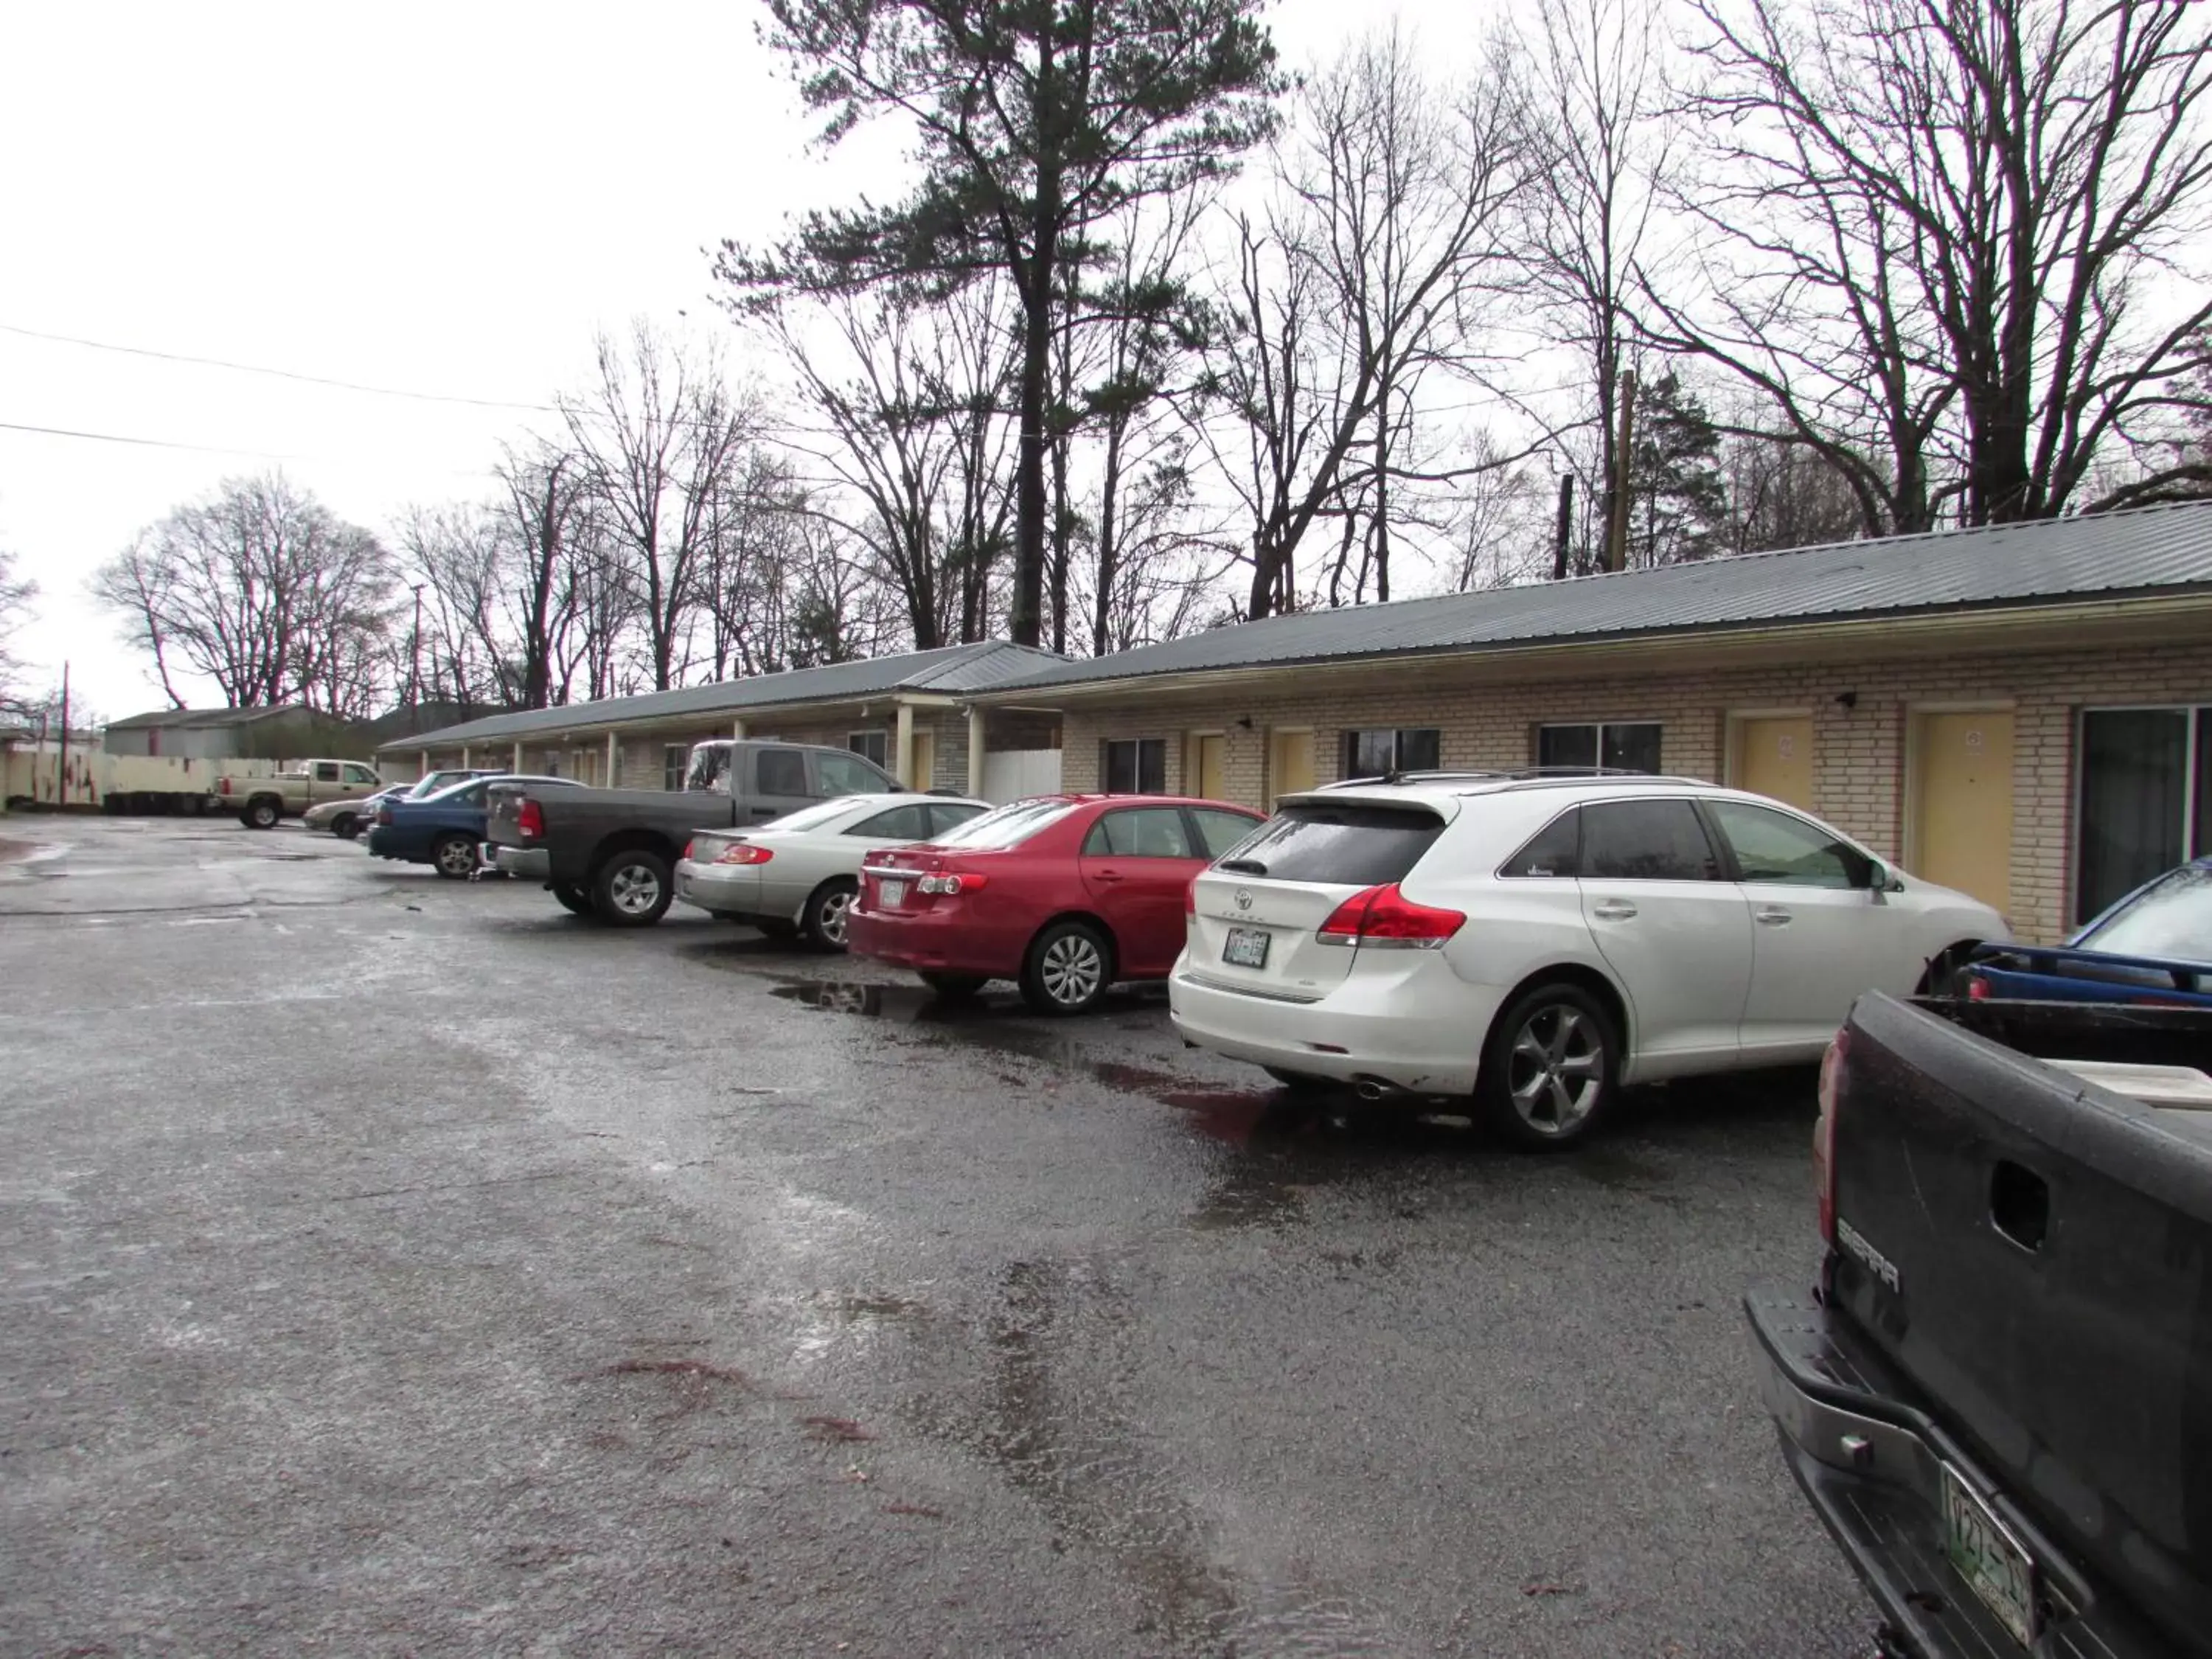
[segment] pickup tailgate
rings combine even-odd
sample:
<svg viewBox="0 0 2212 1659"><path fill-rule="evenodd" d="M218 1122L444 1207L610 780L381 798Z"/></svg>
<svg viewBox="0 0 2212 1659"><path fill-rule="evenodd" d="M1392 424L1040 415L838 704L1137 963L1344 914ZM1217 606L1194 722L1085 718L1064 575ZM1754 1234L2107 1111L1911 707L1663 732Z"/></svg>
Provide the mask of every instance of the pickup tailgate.
<svg viewBox="0 0 2212 1659"><path fill-rule="evenodd" d="M2212 1113L2158 1109L2107 1091L2034 1057L2212 1066L2212 1014L2094 1005L1950 1004L1940 1018L1875 993L1854 1009L1837 1085L1833 1146L1836 1233L1829 1300L1911 1382L2055 1540L2111 1581L2191 1653L2212 1652Z"/></svg>

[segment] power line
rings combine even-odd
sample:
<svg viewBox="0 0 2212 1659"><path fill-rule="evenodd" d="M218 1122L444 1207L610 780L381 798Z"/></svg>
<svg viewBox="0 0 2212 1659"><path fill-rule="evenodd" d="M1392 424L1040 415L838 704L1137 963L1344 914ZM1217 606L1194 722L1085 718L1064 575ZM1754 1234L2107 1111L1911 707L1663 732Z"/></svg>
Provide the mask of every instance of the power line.
<svg viewBox="0 0 2212 1659"><path fill-rule="evenodd" d="M107 352L282 379L295 382L369 394L422 401L546 413L562 412L551 404L424 392L373 385L260 365L94 340L0 323L0 331L25 337Z"/></svg>
<svg viewBox="0 0 2212 1659"><path fill-rule="evenodd" d="M313 459L292 454L196 444L177 441L57 428L0 420L0 429L43 435L131 446L280 460Z"/></svg>

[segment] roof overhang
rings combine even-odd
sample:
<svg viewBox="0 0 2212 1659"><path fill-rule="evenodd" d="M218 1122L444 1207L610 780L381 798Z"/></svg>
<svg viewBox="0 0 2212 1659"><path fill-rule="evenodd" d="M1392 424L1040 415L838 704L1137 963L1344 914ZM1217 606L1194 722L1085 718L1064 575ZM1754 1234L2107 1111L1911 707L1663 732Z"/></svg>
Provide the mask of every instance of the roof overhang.
<svg viewBox="0 0 2212 1659"><path fill-rule="evenodd" d="M378 746L376 753L404 754L479 748L542 747L639 732L666 732L694 734L702 740L719 733L727 734L736 722L744 721L749 728L774 722L872 718L873 711L890 712L902 704L918 708L951 708L977 699L940 693L892 690L835 700L763 704L684 714L659 714L582 720L572 725L553 725L519 732L455 736L436 732L390 740Z"/></svg>
<svg viewBox="0 0 2212 1659"><path fill-rule="evenodd" d="M2212 641L2212 592L2191 592L2072 602L1682 629L1659 633L1428 649L1192 670L978 691L968 700L979 704L1066 709L1085 705L1121 705L1158 699L1191 700L1223 694L1305 693L1389 672L1396 685L1466 685L1729 666L1861 662L1959 653L2081 649L2084 646Z"/></svg>

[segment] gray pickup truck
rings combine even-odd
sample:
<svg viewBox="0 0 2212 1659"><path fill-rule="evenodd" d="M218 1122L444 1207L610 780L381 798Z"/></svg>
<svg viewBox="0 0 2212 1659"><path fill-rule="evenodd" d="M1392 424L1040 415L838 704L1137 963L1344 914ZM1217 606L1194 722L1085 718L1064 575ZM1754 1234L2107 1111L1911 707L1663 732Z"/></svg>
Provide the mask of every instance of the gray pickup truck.
<svg viewBox="0 0 2212 1659"><path fill-rule="evenodd" d="M539 881L571 912L629 927L651 926L665 913L673 895L673 870L693 832L763 823L817 800L853 793L897 791L902 786L859 754L831 747L760 740L716 740L694 748L684 791L546 788L495 785L491 790L485 832L495 867L509 875Z"/></svg>
<svg viewBox="0 0 2212 1659"><path fill-rule="evenodd" d="M1861 999L1824 1064L1816 1152L1826 1257L1815 1290L1756 1290L1747 1301L1786 1462L1880 1609L1880 1651L1908 1659L2144 1659L2212 1656L2212 1009L1935 999L1909 1004L1875 993Z"/></svg>

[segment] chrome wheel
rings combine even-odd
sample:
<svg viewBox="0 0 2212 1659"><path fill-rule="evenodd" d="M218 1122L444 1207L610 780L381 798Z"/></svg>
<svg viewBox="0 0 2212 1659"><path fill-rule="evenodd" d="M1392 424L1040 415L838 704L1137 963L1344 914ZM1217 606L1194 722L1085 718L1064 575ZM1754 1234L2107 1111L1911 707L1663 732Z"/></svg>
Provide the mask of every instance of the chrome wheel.
<svg viewBox="0 0 2212 1659"><path fill-rule="evenodd" d="M657 872L641 863L621 866L613 872L607 884L607 896L613 907L626 916L641 917L653 911L659 903L662 888Z"/></svg>
<svg viewBox="0 0 2212 1659"><path fill-rule="evenodd" d="M1547 1003L1532 1011L1518 1029L1508 1051L1507 1093L1516 1115L1535 1134L1553 1138L1574 1133L1597 1108L1605 1085L1605 1037L1596 1021L1577 1007L1564 1003Z"/></svg>
<svg viewBox="0 0 2212 1659"><path fill-rule="evenodd" d="M476 852L472 843L456 838L451 838L439 843L434 853L434 864L439 874L448 878L465 878L473 873L477 866Z"/></svg>
<svg viewBox="0 0 2212 1659"><path fill-rule="evenodd" d="M841 951L846 948L849 914L855 897L854 890L842 886L827 892L817 903L814 927L822 943L830 948Z"/></svg>
<svg viewBox="0 0 2212 1659"><path fill-rule="evenodd" d="M1104 959L1095 940L1084 933L1069 932L1053 939L1043 951L1039 965L1039 977L1048 996L1057 1004L1068 1007L1080 1006L1096 998L1103 988L1105 969Z"/></svg>

